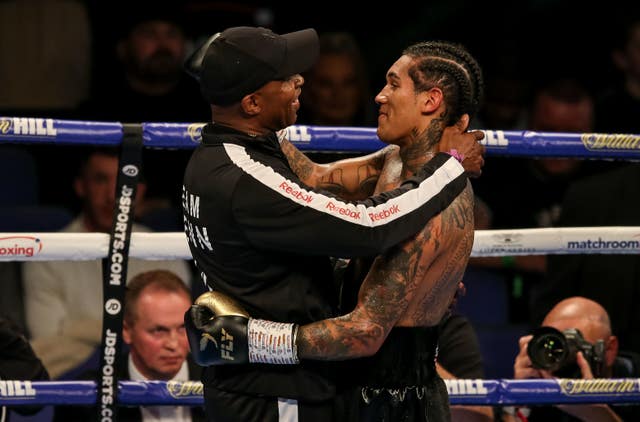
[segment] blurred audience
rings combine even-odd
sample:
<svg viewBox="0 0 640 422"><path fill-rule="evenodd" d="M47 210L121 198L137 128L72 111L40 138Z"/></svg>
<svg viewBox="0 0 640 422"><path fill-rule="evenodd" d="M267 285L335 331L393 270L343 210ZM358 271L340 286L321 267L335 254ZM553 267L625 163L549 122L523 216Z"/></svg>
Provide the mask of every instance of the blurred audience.
<svg viewBox="0 0 640 422"><path fill-rule="evenodd" d="M377 109L371 92L367 66L360 47L352 34L348 32L326 32L320 34L319 56L311 69L303 75L305 79L300 101L301 105L298 114L297 124L304 125L356 127L377 127ZM334 161L356 155L352 153L317 152L307 154L315 161L321 163Z"/></svg>
<svg viewBox="0 0 640 422"><path fill-rule="evenodd" d="M640 330L640 310L637 305L640 301L640 255L582 254L578 255L553 255L548 257L548 266L547 275L542 283L534 289L533 311L535 321L540 321L545 312L561 299L577 294L596 301L609 310L613 328L619 339L622 348L640 353L640 338L637 334ZM622 226L640 226L640 163L631 163L619 169L614 169L576 182L570 186L564 200L558 226L565 227Z"/></svg>
<svg viewBox="0 0 640 422"><path fill-rule="evenodd" d="M102 293L102 265L100 260L88 261L70 261L26 262L23 268L26 319L34 348L43 361L52 377L56 378L83 362L101 342ZM115 150L95 149L87 156L74 183L75 192L82 202L82 212L62 231L67 233L110 232L115 204L115 187L118 169L118 157ZM192 271L186 261L154 261L130 259L128 273L129 279L142 271L160 268L172 270L190 284ZM142 183L137 191L136 204L144 199L145 187ZM134 224L133 231L150 231L146 227Z"/></svg>
<svg viewBox="0 0 640 422"><path fill-rule="evenodd" d="M131 280L127 287L124 309L123 339L129 350L125 355L117 375L119 380L148 381L157 380L170 381L200 380L201 368L190 362L187 338L184 325L184 314L192 303L190 292L181 279L172 272L163 270L151 270L139 274ZM140 406L138 407L121 407L118 414L118 421L177 421L184 422L205 420L203 407L169 406ZM86 421L97 420L98 412L95 407L69 406L56 406L54 421ZM97 379L98 373L88 373L82 375L82 379Z"/></svg>
<svg viewBox="0 0 640 422"><path fill-rule="evenodd" d="M475 193L487 203L493 229L552 227L556 225L560 216L562 200L571 181L576 180L594 171L593 166L577 159L565 158L535 158L495 157L483 172L483 177L474 182ZM581 133L593 131L594 113L593 97L577 79L554 79L543 84L535 91L529 119L529 128L536 131ZM513 284L510 289L515 292L510 308L513 322L529 322L528 305L525 301L532 286L539 282L546 269L546 257L539 255L510 257L472 258L469 265L503 269L509 273ZM509 200L498 193L509 191Z"/></svg>
<svg viewBox="0 0 640 422"><path fill-rule="evenodd" d="M625 133L640 134L640 79L640 13L633 13L625 8L626 14L613 29L615 36L613 41L612 58L614 65L621 75L616 86L610 88L597 102L596 115L596 131L606 133Z"/></svg>
<svg viewBox="0 0 640 422"><path fill-rule="evenodd" d="M377 125L377 112L370 89L368 71L360 48L355 38L349 32L327 32L320 35L320 49L318 58L312 68L304 74L305 84L303 88L298 123L302 124L328 126L341 126L372 127Z"/></svg>
<svg viewBox="0 0 640 422"><path fill-rule="evenodd" d="M540 321L553 304L564 298L577 294L595 300L609 310L612 326L618 337L622 348L640 353L640 339L636 334L640 328L640 312L636 305L640 297L637 287L640 283L640 258L636 255L582 254L578 255L555 255L548 257L547 277L532 292L532 306L534 323ZM562 201L562 210L557 226L569 227L610 226L640 226L640 165L636 163L626 164L616 164L617 168L571 183ZM596 131L608 133L640 133L640 30L640 15L629 11L618 26L612 54L613 61L622 76L620 83L597 102L595 118ZM602 283L607 283L608 289L602 289Z"/></svg>
<svg viewBox="0 0 640 422"><path fill-rule="evenodd" d="M4 0L0 4L0 54L3 59L0 68L0 109L7 115L36 115L47 114L48 118L55 117L62 118L89 97L92 48L91 26L86 7L85 2L74 0L42 0L36 1Z"/></svg>
<svg viewBox="0 0 640 422"><path fill-rule="evenodd" d="M519 338L520 351L515 360L514 367L514 379L529 379L533 378L550 379L557 377L590 379L595 378L636 378L640 376L640 356L633 353L619 351L618 339L612 332L607 311L598 303L583 297L570 297L556 304L542 322L542 326L551 327L563 333L567 344L558 344L557 336L550 342L532 340L533 336L529 335ZM502 420L506 422L527 420L531 422L542 421L635 421L640 420L640 406L596 404L559 404L552 406L521 407L517 408L510 407L503 408ZM553 347L557 347L555 357L559 361L556 368L552 365L546 367L547 361L541 357L553 353ZM579 340L573 341L575 334L564 331L576 329L587 344ZM568 351L566 360L558 359L563 346ZM542 348L545 353L534 353ZM569 341L577 347L569 347ZM544 339L538 335L536 339ZM534 356L534 362L530 356Z"/></svg>
<svg viewBox="0 0 640 422"><path fill-rule="evenodd" d="M96 81L96 87L90 101L83 105L79 111L80 118L91 120L119 121L124 123L147 122L206 122L210 120L210 109L200 94L199 85L182 69L189 41L184 31L181 10L177 5L162 5L154 3L135 6L131 9L127 5L127 11L122 17L122 30L115 46L116 54L120 66L115 69L117 73L97 74L101 78ZM149 182L148 197L163 201L165 207L180 205L182 177L190 154L189 150L177 150L169 153L165 150L145 149L143 153L145 170Z"/></svg>
<svg viewBox="0 0 640 422"><path fill-rule="evenodd" d="M494 73L487 72L485 79L485 98L481 109L476 119L471 122L472 128L494 130L523 130L527 129L527 112L526 110L528 90L528 82L522 76L498 71Z"/></svg>
<svg viewBox="0 0 640 422"><path fill-rule="evenodd" d="M552 227L558 218L563 195L569 181L579 177L582 169L580 160L561 158L509 158L494 159L496 165L483 173L483 177L474 184L482 197L487 201L493 213L494 228L515 228ZM572 79L561 79L549 82L541 86L535 93L529 118L528 128L535 131L580 133L593 131L594 107L592 96L579 81ZM510 192L510 200L506 202L495 187L499 183Z"/></svg>
<svg viewBox="0 0 640 422"><path fill-rule="evenodd" d="M435 368L442 379L480 379L484 378L483 362L477 334L468 319L461 315L454 312L444 317L439 326L438 354ZM451 407L452 422L484 421L489 422L494 421L494 414L492 406L467 406L457 405Z"/></svg>
<svg viewBox="0 0 640 422"><path fill-rule="evenodd" d="M90 119L120 121L124 123L145 122L184 122L207 121L210 115L209 107L201 96L197 83L184 72L182 66L188 47L188 39L183 30L182 14L178 8L158 6L134 7L122 16L122 20L115 26L121 29L114 47L120 73L103 75L99 73L91 100L84 104L79 113Z"/></svg>

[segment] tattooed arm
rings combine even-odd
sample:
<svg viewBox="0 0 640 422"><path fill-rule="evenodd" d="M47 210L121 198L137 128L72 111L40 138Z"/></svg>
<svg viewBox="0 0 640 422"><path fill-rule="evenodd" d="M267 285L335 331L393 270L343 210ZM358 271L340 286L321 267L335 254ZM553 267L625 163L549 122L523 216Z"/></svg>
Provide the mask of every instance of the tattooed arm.
<svg viewBox="0 0 640 422"><path fill-rule="evenodd" d="M357 306L350 314L313 323L299 327L297 340L298 356L305 359L338 360L372 355L379 349L393 326L428 326L437 324L446 311L457 290L471 251L473 240L473 194L470 185L443 213L431 220L417 236L390 250L384 255L377 257L360 289Z"/></svg>
<svg viewBox="0 0 640 422"><path fill-rule="evenodd" d="M343 199L350 200L364 199L372 194L384 165L391 159L399 159L399 147L395 145L390 145L378 151L364 156L341 160L327 164L319 164L312 161L284 137L281 142L281 148L294 172L305 184L314 188L321 189L331 192ZM434 143L439 141L438 150L442 152L447 152L454 148L465 157L463 165L469 174L476 176L480 174L480 170L484 163L484 147L476 142L483 138L484 134L479 131L465 132L469 121L468 115L464 115L454 126L441 127L437 125L432 125L432 130L426 136L421 136L426 143L419 140L404 159L424 164L428 160L424 160L424 154L429 152Z"/></svg>
<svg viewBox="0 0 640 422"><path fill-rule="evenodd" d="M439 226L440 218L436 217L430 221L426 228L417 237L397 246L384 255L377 257L361 287L356 308L347 315L306 325L299 328L297 342L299 358L330 360L343 359L372 355L378 350L391 329L400 318L412 300L422 277L418 273L428 268L430 259L437 257L439 244L431 234ZM421 260L423 265L417 265Z"/></svg>
<svg viewBox="0 0 640 422"><path fill-rule="evenodd" d="M343 199L352 200L363 199L373 194L375 186L388 155L397 154L398 147L390 145L378 151L364 156L341 160L327 164L319 164L312 161L285 138L281 143L281 148L295 174L306 184L314 188L321 189L331 192Z"/></svg>

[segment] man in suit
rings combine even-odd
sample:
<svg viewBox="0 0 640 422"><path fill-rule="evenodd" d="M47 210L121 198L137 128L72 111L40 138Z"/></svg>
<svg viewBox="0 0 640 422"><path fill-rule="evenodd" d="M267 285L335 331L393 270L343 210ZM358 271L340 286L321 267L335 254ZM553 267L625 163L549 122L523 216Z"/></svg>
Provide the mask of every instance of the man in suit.
<svg viewBox="0 0 640 422"><path fill-rule="evenodd" d="M32 347L44 364L52 379L57 379L72 371L79 372L77 368L90 357L101 345L103 297L102 260L85 260L24 262L23 267L23 280L25 315ZM82 156L73 186L83 209L61 232L67 233L109 233L113 222L116 199L115 195L118 172L118 154L115 148L108 147L88 148ZM127 274L129 280L139 273L162 268L173 272L190 285L191 269L186 260L151 260L129 259ZM145 184L139 184L135 200L135 209L139 211L145 207ZM131 232L147 232L152 231L147 227L134 222Z"/></svg>
<svg viewBox="0 0 640 422"><path fill-rule="evenodd" d="M177 381L200 380L200 368L190 362L187 358L189 354L188 343L185 332L183 315L191 304L191 295L183 281L172 272L164 270L153 270L138 274L128 284L125 299L123 338L129 349L126 359L120 369L118 379L139 381L154 380ZM166 406L121 407L118 414L119 421L163 421L194 422L204 420L204 410L200 407ZM96 407L77 407L61 406L56 409L54 421L89 420L98 416ZM85 378L96 378L96 373Z"/></svg>

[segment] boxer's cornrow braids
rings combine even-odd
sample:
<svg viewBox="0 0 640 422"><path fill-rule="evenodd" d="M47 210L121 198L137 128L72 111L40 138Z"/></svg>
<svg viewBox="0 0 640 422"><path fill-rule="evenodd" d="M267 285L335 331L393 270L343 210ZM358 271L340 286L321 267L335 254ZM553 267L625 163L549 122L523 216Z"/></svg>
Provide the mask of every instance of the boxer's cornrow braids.
<svg viewBox="0 0 640 422"><path fill-rule="evenodd" d="M452 55L455 61L463 62L471 80L472 90L471 110L472 114L477 112L483 99L484 91L484 83L481 69L478 63L468 51L462 45L445 42L435 42L432 44L436 45L444 51Z"/></svg>
<svg viewBox="0 0 640 422"><path fill-rule="evenodd" d="M437 86L443 90L447 107L446 124L452 124L459 119L462 114L466 113L473 117L479 107L483 92L482 74L479 66L473 58L462 46L444 42L422 42L409 47L402 53L416 59L415 65L409 69L409 74L415 85L417 92L422 92Z"/></svg>

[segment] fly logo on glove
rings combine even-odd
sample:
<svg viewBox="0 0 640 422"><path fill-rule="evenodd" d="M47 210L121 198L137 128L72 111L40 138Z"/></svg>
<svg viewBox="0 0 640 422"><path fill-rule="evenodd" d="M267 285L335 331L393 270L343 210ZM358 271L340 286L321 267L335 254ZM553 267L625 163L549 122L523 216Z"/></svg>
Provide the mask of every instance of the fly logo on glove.
<svg viewBox="0 0 640 422"><path fill-rule="evenodd" d="M200 347L199 349L201 352L205 350L207 346L207 342L210 341L213 343L216 349L219 349L218 345L214 337L209 334L205 332L203 332L200 341Z"/></svg>
<svg viewBox="0 0 640 422"><path fill-rule="evenodd" d="M297 325L250 318L246 311L230 298L218 292L207 292L200 296L185 315L185 324L192 354L196 363L203 366L227 364L264 363L277 364L298 364L298 359L295 344L297 329Z"/></svg>
<svg viewBox="0 0 640 422"><path fill-rule="evenodd" d="M229 353L233 351L233 336L227 333L224 328L220 331L222 332L222 337L221 341L222 345L222 349L221 358L229 360L234 360L234 357Z"/></svg>
<svg viewBox="0 0 640 422"><path fill-rule="evenodd" d="M219 347L218 343L213 336L206 332L201 333L200 345L199 350L203 353L206 349L209 341L213 344L217 350L221 349L221 359L234 360L234 358L232 354L233 350L233 336L227 333L223 328L221 331L221 347Z"/></svg>

